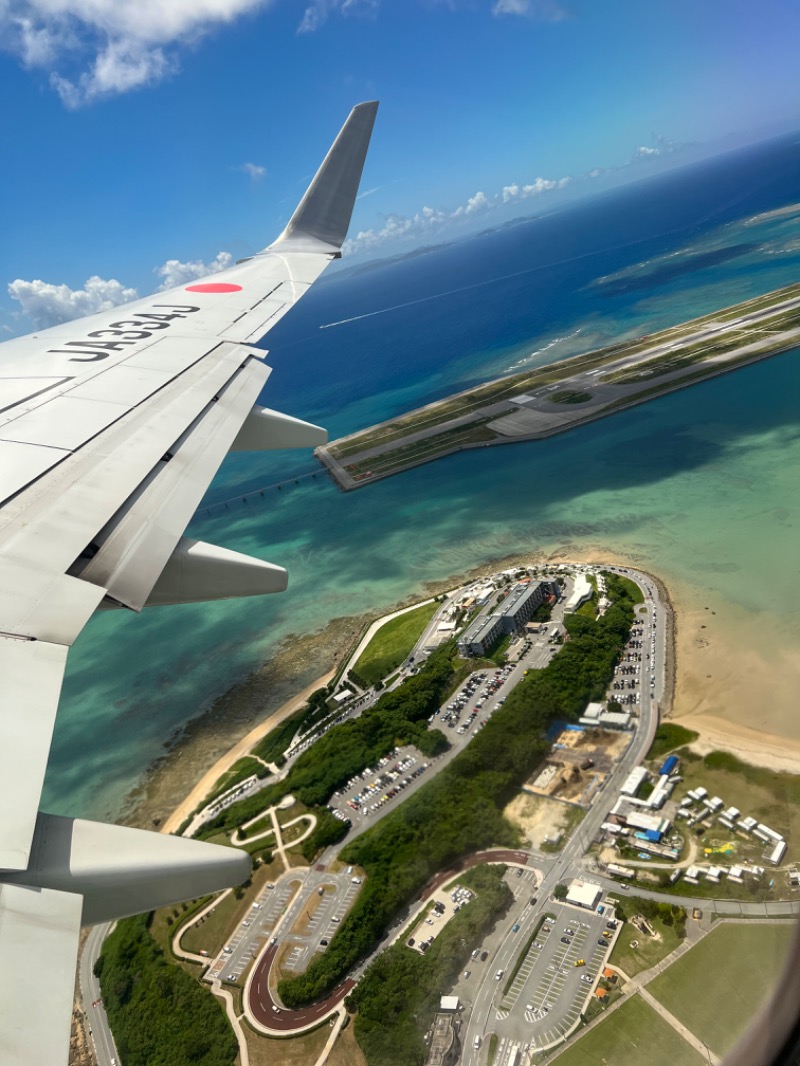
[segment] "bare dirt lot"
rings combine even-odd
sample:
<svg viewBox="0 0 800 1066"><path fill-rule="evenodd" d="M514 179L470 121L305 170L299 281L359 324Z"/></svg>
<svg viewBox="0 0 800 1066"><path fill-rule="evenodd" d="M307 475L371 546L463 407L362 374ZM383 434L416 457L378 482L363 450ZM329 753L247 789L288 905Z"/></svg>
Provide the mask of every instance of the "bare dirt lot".
<svg viewBox="0 0 800 1066"><path fill-rule="evenodd" d="M525 788L539 795L558 798L565 801L588 806L594 795L630 742L631 733L594 730L564 730L555 740L546 762L526 784Z"/></svg>
<svg viewBox="0 0 800 1066"><path fill-rule="evenodd" d="M529 843L535 847L540 847L566 833L574 822L574 809L566 804L543 796L520 793L505 809L503 813L510 821L522 829Z"/></svg>

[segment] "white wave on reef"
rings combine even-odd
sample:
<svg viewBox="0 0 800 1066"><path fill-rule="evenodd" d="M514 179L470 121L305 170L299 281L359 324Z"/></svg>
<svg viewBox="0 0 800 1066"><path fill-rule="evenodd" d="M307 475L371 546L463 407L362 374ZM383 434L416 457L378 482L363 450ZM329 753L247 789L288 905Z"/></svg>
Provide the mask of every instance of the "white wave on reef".
<svg viewBox="0 0 800 1066"><path fill-rule="evenodd" d="M573 332L562 337L557 337L552 340L542 347L534 350L514 363L507 367L504 373L513 373L521 370L530 368L536 359L555 348L556 346L574 339L583 332L582 326ZM552 360L544 360L545 364Z"/></svg>

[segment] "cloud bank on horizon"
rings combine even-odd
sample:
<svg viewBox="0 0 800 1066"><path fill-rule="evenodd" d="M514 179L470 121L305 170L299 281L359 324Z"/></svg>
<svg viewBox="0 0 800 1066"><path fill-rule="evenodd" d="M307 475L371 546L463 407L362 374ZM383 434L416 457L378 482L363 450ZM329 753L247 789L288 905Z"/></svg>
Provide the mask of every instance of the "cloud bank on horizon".
<svg viewBox="0 0 800 1066"><path fill-rule="evenodd" d="M140 294L137 289L125 286L116 279L103 279L95 274L88 279L82 289L73 289L65 284L52 284L39 279L27 281L18 278L8 285L8 293L20 306L21 311L37 328L42 329L105 310L138 299ZM170 259L153 271L161 280L158 291L168 290L226 269L233 264L233 255L222 250L211 262L196 260L183 262L177 259Z"/></svg>
<svg viewBox="0 0 800 1066"><path fill-rule="evenodd" d="M346 256L370 252L398 241L422 240L450 226L488 214L496 209L562 190L576 181L590 180L610 172L606 169L596 168L578 179L567 176L557 179L537 178L532 182L522 184L515 182L505 185L496 194L488 195L479 191L455 208L445 209L425 206L410 216L390 214L382 227L358 231L355 236L345 241L342 252ZM103 279L95 274L87 280L83 288L73 289L65 284L53 284L39 279L28 281L18 278L7 286L8 295L19 304L21 313L37 328L42 329L137 299L140 295L137 289L125 286L116 279ZM207 262L199 259L187 261L171 258L153 270L161 280L158 291L174 288L226 269L233 264L233 254L220 250L215 258ZM649 159L676 148L672 144L669 149L641 146L634 152L633 161Z"/></svg>

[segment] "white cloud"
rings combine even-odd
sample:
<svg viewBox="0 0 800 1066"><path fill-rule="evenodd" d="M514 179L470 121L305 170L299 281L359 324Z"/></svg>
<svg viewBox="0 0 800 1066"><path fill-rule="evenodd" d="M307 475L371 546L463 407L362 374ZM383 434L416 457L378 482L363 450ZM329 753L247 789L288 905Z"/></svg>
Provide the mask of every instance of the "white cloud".
<svg viewBox="0 0 800 1066"><path fill-rule="evenodd" d="M303 18L298 28L298 33L304 34L314 32L322 26L332 14L338 13L346 15L365 16L374 16L378 11L380 0L312 0L305 9Z"/></svg>
<svg viewBox="0 0 800 1066"><path fill-rule="evenodd" d="M647 158L657 156L661 154L661 150L659 148L647 146L640 146L636 149L635 156L639 158Z"/></svg>
<svg viewBox="0 0 800 1066"><path fill-rule="evenodd" d="M245 162L239 169L250 177L254 181L258 181L264 178L266 174L266 167L250 162Z"/></svg>
<svg viewBox="0 0 800 1066"><path fill-rule="evenodd" d="M89 278L82 289L73 290L66 284L56 285L39 280L28 281L17 279L8 285L8 294L19 303L22 313L30 319L36 328L44 328L102 311L137 299L140 295L135 288L127 287L115 279L104 279L96 275ZM161 280L159 291L183 285L191 281L220 272L233 264L233 256L228 252L222 251L209 263L199 260L183 262L177 259L168 260L154 271Z"/></svg>
<svg viewBox="0 0 800 1066"><path fill-rule="evenodd" d="M177 69L179 47L190 45L210 29L265 7L274 0L0 0L0 47L16 55L27 68L45 71L65 105L71 108L160 81Z"/></svg>
<svg viewBox="0 0 800 1066"><path fill-rule="evenodd" d="M155 273L163 280L159 289L164 290L177 287L193 280L217 273L230 267L234 261L230 253L221 250L212 262L206 263L200 260L183 262L177 259L171 259L155 269Z"/></svg>
<svg viewBox="0 0 800 1066"><path fill-rule="evenodd" d="M561 21L569 17L568 12L554 0L496 0L492 6L492 12L495 16L506 15L514 15L527 17L538 21L553 22Z"/></svg>
<svg viewBox="0 0 800 1066"><path fill-rule="evenodd" d="M362 230L346 241L343 250L345 255L374 249L399 238L421 237L448 224L487 213L500 206L537 196L543 193L561 189L574 180L568 176L560 179L550 179L536 178L534 182L523 185L513 183L505 186L496 194L490 196L479 190L463 204L449 210L437 209L426 206L410 217L391 214L380 228Z"/></svg>
<svg viewBox="0 0 800 1066"><path fill-rule="evenodd" d="M124 287L116 278L107 280L92 275L81 290L72 290L66 284L54 285L40 280L26 281L18 279L8 285L9 295L19 303L23 313L32 320L37 328L44 328L111 308L117 305L135 300L138 296L136 289Z"/></svg>
<svg viewBox="0 0 800 1066"><path fill-rule="evenodd" d="M489 200L483 192L479 191L472 197L468 199L465 211L467 214L471 214L484 211L488 209L492 206Z"/></svg>

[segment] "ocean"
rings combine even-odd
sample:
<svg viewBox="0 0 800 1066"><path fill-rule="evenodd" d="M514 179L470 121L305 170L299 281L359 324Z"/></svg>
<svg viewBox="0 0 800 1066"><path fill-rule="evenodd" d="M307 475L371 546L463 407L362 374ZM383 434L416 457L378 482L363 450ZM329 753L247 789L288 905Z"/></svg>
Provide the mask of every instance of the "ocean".
<svg viewBox="0 0 800 1066"><path fill-rule="evenodd" d="M270 560L289 569L289 592L269 598L149 610L140 616L111 612L94 617L70 655L42 804L57 813L112 819L124 811L126 798L187 724L209 708L217 696L273 655L290 634L314 633L334 619L392 605L434 582L510 554L534 551L564 555L605 547L664 577L681 602L714 612L731 644L757 648L781 669L798 669L800 576L796 547L800 520L800 367L796 350L552 439L462 453L345 495L324 477L308 454L236 455L226 461L189 531L190 535ZM265 340L274 370L261 402L326 426L331 439L499 374L543 364L639 333L651 332L800 279L800 139L787 137L652 178L422 255L360 272L343 271L323 280ZM762 728L781 731L794 708L760 709ZM298 666L298 687L331 666L322 660ZM219 503L288 479L290 483L243 502ZM726 712L723 677L719 713Z"/></svg>

